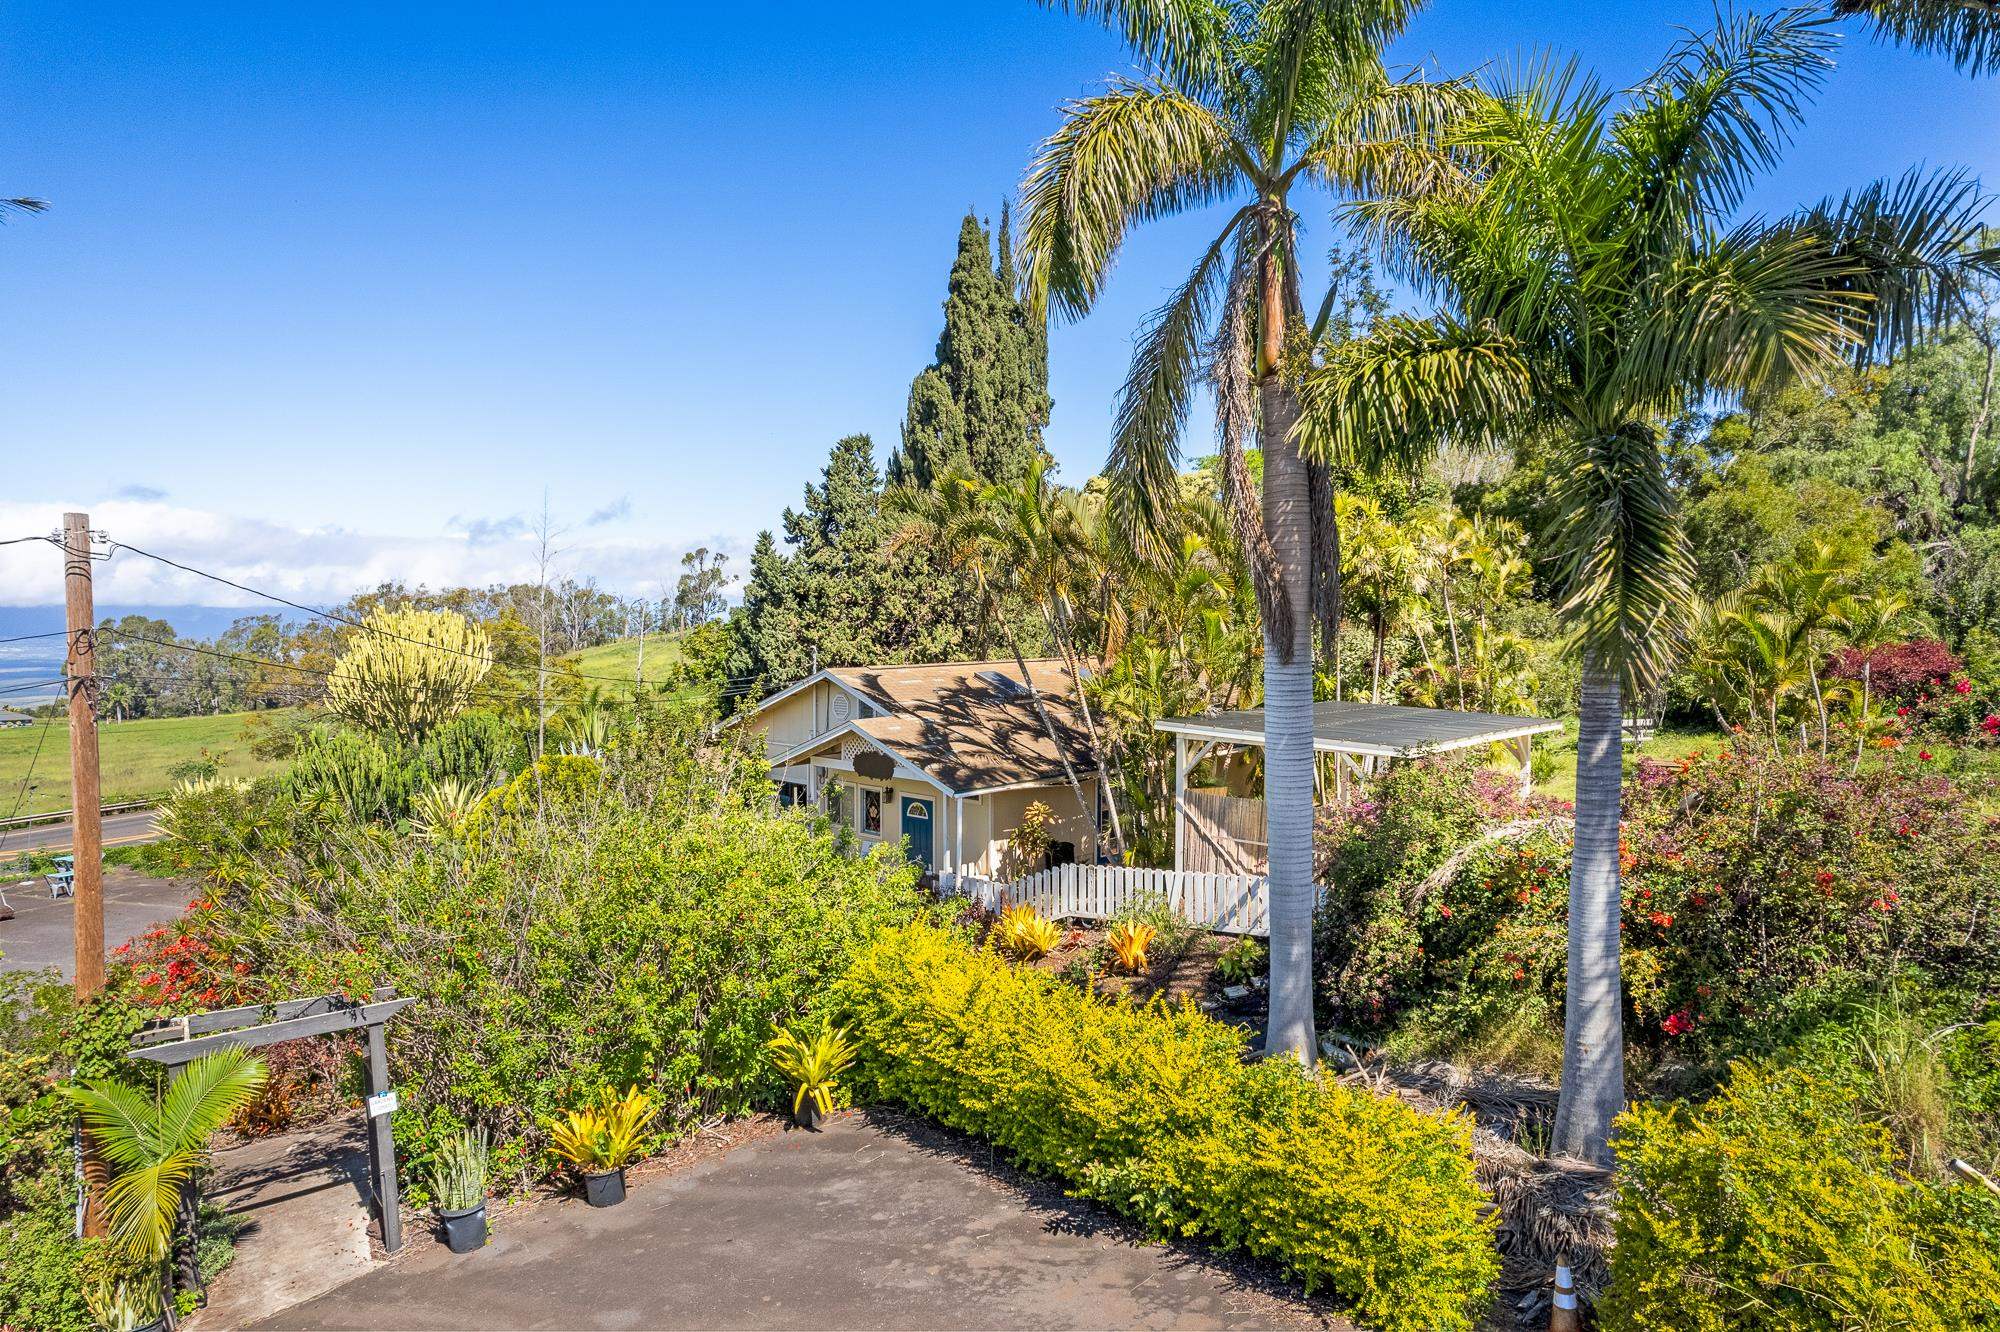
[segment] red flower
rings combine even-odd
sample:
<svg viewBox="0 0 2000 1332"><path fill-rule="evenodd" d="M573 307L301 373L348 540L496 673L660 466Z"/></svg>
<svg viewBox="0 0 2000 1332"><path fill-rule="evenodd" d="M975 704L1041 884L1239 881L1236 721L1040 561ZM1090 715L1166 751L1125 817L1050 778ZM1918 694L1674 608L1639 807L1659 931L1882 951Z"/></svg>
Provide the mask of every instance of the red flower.
<svg viewBox="0 0 2000 1332"><path fill-rule="evenodd" d="M1907 706L1898 706L1894 713L1899 717L1907 717L1910 710Z"/></svg>
<svg viewBox="0 0 2000 1332"><path fill-rule="evenodd" d="M1670 1015L1662 1024L1663 1029L1668 1035L1677 1036L1685 1034L1693 1029L1694 1022L1684 1009Z"/></svg>
<svg viewBox="0 0 2000 1332"><path fill-rule="evenodd" d="M1919 760L1927 762L1932 760L1933 756L1931 752L1926 749L1921 749L1917 756Z"/></svg>
<svg viewBox="0 0 2000 1332"><path fill-rule="evenodd" d="M2000 737L2000 715L1989 714L1978 724L1991 737Z"/></svg>
<svg viewBox="0 0 2000 1332"><path fill-rule="evenodd" d="M1972 692L1972 683L1968 678L1960 676L1953 681L1954 691L1962 695Z"/></svg>
<svg viewBox="0 0 2000 1332"><path fill-rule="evenodd" d="M1661 929L1665 929L1671 926L1673 922L1673 916L1667 912L1655 910L1649 914L1648 918L1650 922Z"/></svg>
<svg viewBox="0 0 2000 1332"><path fill-rule="evenodd" d="M1452 911L1450 907L1445 905L1440 905L1439 910L1440 916L1447 919L1452 916Z"/></svg>

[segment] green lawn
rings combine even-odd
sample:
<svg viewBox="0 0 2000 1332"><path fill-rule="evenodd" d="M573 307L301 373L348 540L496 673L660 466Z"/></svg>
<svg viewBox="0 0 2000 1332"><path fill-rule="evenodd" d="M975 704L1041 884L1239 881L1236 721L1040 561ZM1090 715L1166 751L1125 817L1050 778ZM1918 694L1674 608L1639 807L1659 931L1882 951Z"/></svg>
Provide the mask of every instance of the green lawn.
<svg viewBox="0 0 2000 1332"><path fill-rule="evenodd" d="M164 794L174 783L168 772L174 765L200 756L204 750L221 761L223 776L250 776L278 765L251 755L242 727L251 714L225 714L208 716L107 722L99 724L102 795L108 805ZM69 739L67 722L60 719L46 726L42 724L0 732L0 818L14 812L18 796L21 815L58 811L70 808ZM24 797L21 786L33 762L33 770ZM39 759L33 758L40 742Z"/></svg>
<svg viewBox="0 0 2000 1332"><path fill-rule="evenodd" d="M617 640L571 654L563 660L585 675L595 677L615 677L618 681L631 682L636 678L639 661L640 641L637 637ZM657 685L664 682L672 665L680 658L678 640L672 635L647 635L644 646L644 679L647 684ZM613 687L604 679L591 679L587 683L607 688Z"/></svg>
<svg viewBox="0 0 2000 1332"><path fill-rule="evenodd" d="M1721 749L1730 738L1714 728L1662 727L1652 739L1637 747L1627 743L1624 749L1624 765L1628 778L1640 756L1668 763L1697 752ZM1574 718L1565 720L1563 732L1535 738L1537 754L1545 751L1553 758L1554 766L1536 786L1538 792L1568 800L1574 800L1577 763L1577 728Z"/></svg>

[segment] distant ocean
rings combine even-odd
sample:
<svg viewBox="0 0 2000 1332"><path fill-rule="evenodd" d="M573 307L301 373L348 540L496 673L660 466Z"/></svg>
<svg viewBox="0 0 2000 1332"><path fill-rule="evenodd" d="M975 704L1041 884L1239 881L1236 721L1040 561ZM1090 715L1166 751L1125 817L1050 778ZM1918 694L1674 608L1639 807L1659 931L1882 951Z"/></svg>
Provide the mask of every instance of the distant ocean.
<svg viewBox="0 0 2000 1332"><path fill-rule="evenodd" d="M60 636L20 642L0 642L0 707L24 708L61 697L59 685L51 684L61 676L66 649ZM203 638L218 636L240 617L261 613L264 608L254 606L234 607L181 606L110 606L97 607L99 621L136 613L168 622L178 634ZM65 610L59 605L36 607L0 607L0 640L45 633L60 634L65 626Z"/></svg>

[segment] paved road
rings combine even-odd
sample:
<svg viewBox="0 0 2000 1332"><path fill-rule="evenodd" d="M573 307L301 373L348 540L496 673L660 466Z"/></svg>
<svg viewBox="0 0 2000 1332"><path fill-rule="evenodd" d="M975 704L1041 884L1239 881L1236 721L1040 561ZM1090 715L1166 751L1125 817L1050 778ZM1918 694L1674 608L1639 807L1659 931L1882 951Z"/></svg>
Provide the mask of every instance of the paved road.
<svg viewBox="0 0 2000 1332"><path fill-rule="evenodd" d="M74 898L50 899L45 881L37 877L24 883L17 879L0 880L0 893L15 912L15 919L0 922L0 970L34 970L57 966L66 977L73 974L74 938ZM188 883L151 877L123 867L113 866L105 868L105 931L107 951L127 941L153 925L179 917L192 895Z"/></svg>
<svg viewBox="0 0 2000 1332"><path fill-rule="evenodd" d="M1352 1327L1259 1273L1235 1268L1187 1248L1146 1244L1098 1210L983 1167L984 1149L922 1126L850 1114L813 1133L792 1131L751 1141L665 1178L635 1180L625 1204L602 1210L571 1200L501 1213L484 1250L455 1257L420 1227L405 1230L413 1248L397 1260L252 1327L279 1329L705 1329L1201 1328Z"/></svg>
<svg viewBox="0 0 2000 1332"><path fill-rule="evenodd" d="M71 825L65 822L0 829L0 860L27 850L66 851L71 845ZM150 809L105 816L102 820L102 836L106 846L148 841L157 837L156 811Z"/></svg>

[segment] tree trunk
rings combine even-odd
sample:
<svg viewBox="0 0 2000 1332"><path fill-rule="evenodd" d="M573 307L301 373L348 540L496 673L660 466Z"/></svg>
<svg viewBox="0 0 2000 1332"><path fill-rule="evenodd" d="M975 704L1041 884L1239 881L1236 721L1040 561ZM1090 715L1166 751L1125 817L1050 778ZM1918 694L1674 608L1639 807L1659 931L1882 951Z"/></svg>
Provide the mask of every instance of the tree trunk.
<svg viewBox="0 0 2000 1332"><path fill-rule="evenodd" d="M1300 410L1295 396L1276 375L1267 375L1260 384L1265 527L1282 569L1283 594L1292 608L1290 643L1277 642L1266 616L1263 673L1265 693L1265 772L1270 910L1270 997L1266 1055L1293 1054L1310 1067L1318 1055L1314 1027L1312 934L1315 899L1313 875L1314 766L1313 727L1313 620L1309 595L1313 522L1333 519L1311 510L1307 468L1290 433Z"/></svg>
<svg viewBox="0 0 2000 1332"><path fill-rule="evenodd" d="M1033 705L1047 735L1056 751L1067 780L1075 796L1082 817L1095 825L1095 812L1085 798L1078 778L1068 756L1068 750L1047 710L1043 697L1029 672L1016 635L1010 623L1006 628L1006 636L1010 650ZM1101 775L1098 781L1102 782L1106 779Z"/></svg>
<svg viewBox="0 0 2000 1332"><path fill-rule="evenodd" d="M1619 838L1622 774L1621 696L1618 679L1595 660L1587 660L1582 679L1574 842L1570 877L1564 1059L1552 1147L1555 1152L1609 1165L1611 1123L1624 1106L1620 932L1621 907Z"/></svg>
<svg viewBox="0 0 2000 1332"><path fill-rule="evenodd" d="M1996 342L1988 341L1985 346L1986 355L1979 404L1969 428L1959 486L1958 507L1962 510L1970 505L1976 453L1990 413L1995 372Z"/></svg>
<svg viewBox="0 0 2000 1332"><path fill-rule="evenodd" d="M1079 655L1074 646L1074 633L1069 627L1067 616L1044 605L1043 612L1045 623L1073 681L1074 695L1099 772L1099 785L1111 820L1114 843L1122 861L1128 847L1111 781L1111 765L1086 695L1086 684Z"/></svg>
<svg viewBox="0 0 2000 1332"><path fill-rule="evenodd" d="M1447 619L1459 709L1464 710L1467 706L1464 682L1464 673L1460 643L1452 597L1450 591L1450 574L1448 566L1442 581L1442 600Z"/></svg>

